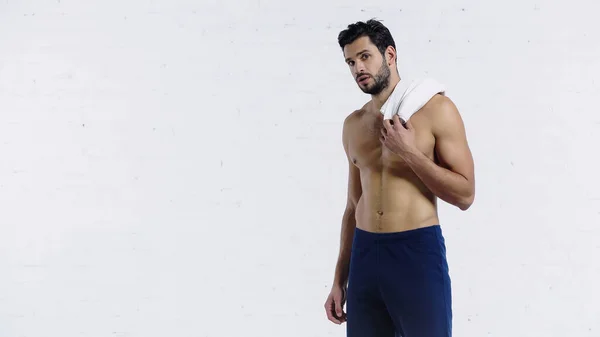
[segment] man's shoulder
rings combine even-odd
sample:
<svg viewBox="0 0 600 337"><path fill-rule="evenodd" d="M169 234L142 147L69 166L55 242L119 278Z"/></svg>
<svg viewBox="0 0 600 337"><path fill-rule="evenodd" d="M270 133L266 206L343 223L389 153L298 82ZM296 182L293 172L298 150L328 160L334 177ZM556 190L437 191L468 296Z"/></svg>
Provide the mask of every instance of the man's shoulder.
<svg viewBox="0 0 600 337"><path fill-rule="evenodd" d="M355 110L346 116L344 120L344 124L346 124L354 121L360 118L361 114L362 115L364 111L362 108L360 109Z"/></svg>
<svg viewBox="0 0 600 337"><path fill-rule="evenodd" d="M434 120L444 119L444 117L458 113L458 111L456 106L452 99L444 94L437 94L433 96L423 108L427 115Z"/></svg>
<svg viewBox="0 0 600 337"><path fill-rule="evenodd" d="M365 107L363 107L356 110L355 110L346 116L343 123L344 127L347 127L354 123L355 123L361 119L365 112Z"/></svg>
<svg viewBox="0 0 600 337"><path fill-rule="evenodd" d="M347 143L352 134L354 134L357 126L360 122L365 112L365 107L355 110L346 116L343 122L343 131L342 129L344 143Z"/></svg>
<svg viewBox="0 0 600 337"><path fill-rule="evenodd" d="M443 94L436 94L424 107L425 114L430 121L433 128L438 130L446 128L449 125L456 125L455 122L461 119L461 117L457 107L451 98Z"/></svg>
<svg viewBox="0 0 600 337"><path fill-rule="evenodd" d="M433 112L441 110L447 109L453 105L454 105L453 101L446 95L442 93L438 93L433 96L432 97L425 105L424 108L428 110Z"/></svg>

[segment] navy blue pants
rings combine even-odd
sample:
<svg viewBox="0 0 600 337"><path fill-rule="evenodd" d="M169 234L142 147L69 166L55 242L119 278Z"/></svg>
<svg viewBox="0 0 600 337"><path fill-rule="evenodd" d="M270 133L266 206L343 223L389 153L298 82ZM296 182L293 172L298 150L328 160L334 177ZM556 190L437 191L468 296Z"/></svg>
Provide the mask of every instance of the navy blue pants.
<svg viewBox="0 0 600 337"><path fill-rule="evenodd" d="M347 317L347 337L452 337L452 327L451 283L446 255L445 242L440 225L393 233L373 233L359 229L355 230L350 263L346 309Z"/></svg>

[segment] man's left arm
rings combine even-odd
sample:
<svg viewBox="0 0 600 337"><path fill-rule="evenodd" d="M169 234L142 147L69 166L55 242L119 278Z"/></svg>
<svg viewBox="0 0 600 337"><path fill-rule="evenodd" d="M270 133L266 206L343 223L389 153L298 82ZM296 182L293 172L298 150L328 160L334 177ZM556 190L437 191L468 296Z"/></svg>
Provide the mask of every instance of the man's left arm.
<svg viewBox="0 0 600 337"><path fill-rule="evenodd" d="M431 116L432 131L436 141L435 150L440 166L419 151L412 151L406 155L405 159L415 173L430 190L439 198L463 210L467 210L473 204L475 192L474 161L467 140L464 123L455 104L447 96L438 96L429 108L428 115Z"/></svg>

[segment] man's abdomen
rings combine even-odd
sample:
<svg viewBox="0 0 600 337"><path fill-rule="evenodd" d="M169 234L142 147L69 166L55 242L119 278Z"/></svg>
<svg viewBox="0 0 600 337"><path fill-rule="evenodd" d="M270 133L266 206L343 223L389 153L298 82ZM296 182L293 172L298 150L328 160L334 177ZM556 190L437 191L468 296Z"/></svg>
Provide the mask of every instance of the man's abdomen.
<svg viewBox="0 0 600 337"><path fill-rule="evenodd" d="M439 224L435 197L421 182L412 171L398 172L390 172L386 170L382 172L371 172L361 177L363 192L357 206L356 215L357 227L370 232L396 232L414 229Z"/></svg>

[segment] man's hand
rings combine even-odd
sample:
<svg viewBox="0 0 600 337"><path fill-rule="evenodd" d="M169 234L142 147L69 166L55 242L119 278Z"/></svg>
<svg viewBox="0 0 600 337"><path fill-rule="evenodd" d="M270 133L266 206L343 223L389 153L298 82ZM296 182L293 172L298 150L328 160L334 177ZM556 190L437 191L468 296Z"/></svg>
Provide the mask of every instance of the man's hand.
<svg viewBox="0 0 600 337"><path fill-rule="evenodd" d="M325 308L328 319L334 323L339 324L343 324L346 320L346 315L343 309L344 304L346 299L345 296L345 290L340 286L334 285L327 299L325 304Z"/></svg>
<svg viewBox="0 0 600 337"><path fill-rule="evenodd" d="M406 122L400 120L397 114L392 117L393 122L393 126L389 119L382 122L384 127L380 130L382 134L379 141L394 153L402 157L416 151L415 138L415 131L410 121Z"/></svg>

